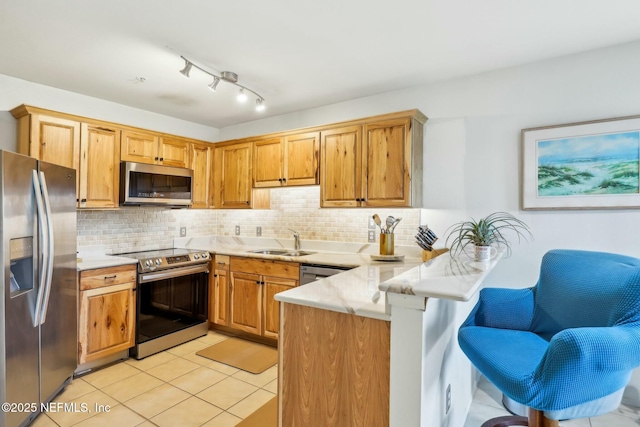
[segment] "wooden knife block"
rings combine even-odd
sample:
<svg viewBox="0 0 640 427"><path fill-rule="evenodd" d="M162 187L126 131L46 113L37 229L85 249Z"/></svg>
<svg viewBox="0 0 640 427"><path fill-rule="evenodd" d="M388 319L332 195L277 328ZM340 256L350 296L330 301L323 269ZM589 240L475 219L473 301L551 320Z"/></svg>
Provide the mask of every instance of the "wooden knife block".
<svg viewBox="0 0 640 427"><path fill-rule="evenodd" d="M423 262L425 262L433 259L436 257L449 251L449 249L447 248L442 248L438 249L434 249L431 251L422 250L422 258Z"/></svg>

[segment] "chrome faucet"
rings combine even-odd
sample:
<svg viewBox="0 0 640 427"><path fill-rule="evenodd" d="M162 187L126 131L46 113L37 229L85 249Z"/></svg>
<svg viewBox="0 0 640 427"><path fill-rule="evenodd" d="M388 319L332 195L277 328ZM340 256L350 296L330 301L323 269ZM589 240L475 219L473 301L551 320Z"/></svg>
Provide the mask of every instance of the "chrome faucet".
<svg viewBox="0 0 640 427"><path fill-rule="evenodd" d="M292 229L287 229L293 232L294 240L294 248L296 251L300 249L300 233Z"/></svg>

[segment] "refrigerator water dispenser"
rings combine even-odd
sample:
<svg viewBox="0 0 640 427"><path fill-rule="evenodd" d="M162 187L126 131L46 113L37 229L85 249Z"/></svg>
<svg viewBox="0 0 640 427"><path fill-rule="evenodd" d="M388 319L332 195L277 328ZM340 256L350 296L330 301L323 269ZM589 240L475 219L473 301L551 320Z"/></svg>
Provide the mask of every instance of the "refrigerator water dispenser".
<svg viewBox="0 0 640 427"><path fill-rule="evenodd" d="M12 298L33 289L35 280L33 262L33 237L24 237L10 240L10 294Z"/></svg>

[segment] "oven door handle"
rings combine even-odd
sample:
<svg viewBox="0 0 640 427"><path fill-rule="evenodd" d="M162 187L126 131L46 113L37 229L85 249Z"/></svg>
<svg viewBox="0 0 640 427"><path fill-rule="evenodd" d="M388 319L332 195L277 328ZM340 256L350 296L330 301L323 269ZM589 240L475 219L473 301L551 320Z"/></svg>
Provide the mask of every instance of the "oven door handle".
<svg viewBox="0 0 640 427"><path fill-rule="evenodd" d="M202 265L183 267L176 268L164 270L156 272L146 273L142 273L138 275L138 283L144 283L183 276L193 274L202 273L204 272L209 273L209 268L208 264L202 264Z"/></svg>

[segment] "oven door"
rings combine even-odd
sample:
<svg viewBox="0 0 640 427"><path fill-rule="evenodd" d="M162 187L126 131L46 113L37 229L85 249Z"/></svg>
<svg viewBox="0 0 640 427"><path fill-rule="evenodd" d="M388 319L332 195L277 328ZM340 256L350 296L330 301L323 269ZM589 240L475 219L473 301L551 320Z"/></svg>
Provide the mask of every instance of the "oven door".
<svg viewBox="0 0 640 427"><path fill-rule="evenodd" d="M136 344L137 345L201 324L208 322L208 288L209 270L208 263L194 266L182 267L147 273L139 273L137 291Z"/></svg>

